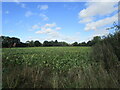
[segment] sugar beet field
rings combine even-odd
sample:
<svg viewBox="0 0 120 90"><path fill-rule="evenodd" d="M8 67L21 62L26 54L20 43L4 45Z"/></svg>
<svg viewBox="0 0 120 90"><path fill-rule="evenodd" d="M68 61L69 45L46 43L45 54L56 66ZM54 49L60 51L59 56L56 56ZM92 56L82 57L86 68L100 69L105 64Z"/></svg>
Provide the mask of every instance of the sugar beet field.
<svg viewBox="0 0 120 90"><path fill-rule="evenodd" d="M113 78L115 77L114 74L108 74L101 65L97 65L97 64L93 62L91 55L90 55L92 50L91 47L34 47L30 48L4 48L2 49L2 53L3 81L3 88L93 88L104 87L102 88L109 87L118 87L118 82Z"/></svg>

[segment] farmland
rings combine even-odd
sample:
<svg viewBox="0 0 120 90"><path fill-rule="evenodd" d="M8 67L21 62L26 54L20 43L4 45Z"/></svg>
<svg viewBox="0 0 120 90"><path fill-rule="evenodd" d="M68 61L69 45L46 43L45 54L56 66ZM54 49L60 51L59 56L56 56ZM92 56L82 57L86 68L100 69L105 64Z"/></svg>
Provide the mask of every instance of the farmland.
<svg viewBox="0 0 120 90"><path fill-rule="evenodd" d="M36 66L36 65L40 67L52 67L52 69L59 70L67 70L73 67L73 66L75 67L85 64L89 61L89 56L90 48L88 47L80 47L82 48L78 47L43 47L39 48L17 48L7 49L3 49L3 63L5 59L5 62L3 66L8 66L10 64L19 65Z"/></svg>
<svg viewBox="0 0 120 90"><path fill-rule="evenodd" d="M97 65L97 64L93 62L91 55L90 55L92 51L91 47L32 47L30 48L3 48L2 56L3 72L3 87L12 88L38 88L81 88L106 87L118 87L118 83L113 79L114 75L110 75L101 67L103 66ZM109 85L108 83L109 81Z"/></svg>

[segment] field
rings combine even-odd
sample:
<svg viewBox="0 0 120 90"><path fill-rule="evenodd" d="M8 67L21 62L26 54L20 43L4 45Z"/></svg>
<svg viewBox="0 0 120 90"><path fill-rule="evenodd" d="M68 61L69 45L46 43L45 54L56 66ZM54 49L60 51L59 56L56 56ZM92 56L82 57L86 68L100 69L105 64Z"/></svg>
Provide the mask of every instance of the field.
<svg viewBox="0 0 120 90"><path fill-rule="evenodd" d="M115 77L114 74L108 74L101 65L97 65L97 64L93 62L91 55L90 55L92 50L91 47L33 47L31 48L4 48L2 53L3 71L3 87L6 88L53 88L93 88L104 87L102 88L109 87L118 87L118 82L112 77Z"/></svg>

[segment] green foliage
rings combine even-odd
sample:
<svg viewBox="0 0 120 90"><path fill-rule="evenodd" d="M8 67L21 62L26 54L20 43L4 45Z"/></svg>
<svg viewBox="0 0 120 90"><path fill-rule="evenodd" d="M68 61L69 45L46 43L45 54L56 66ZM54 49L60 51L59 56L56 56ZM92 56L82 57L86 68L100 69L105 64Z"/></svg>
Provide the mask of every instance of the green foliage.
<svg viewBox="0 0 120 90"><path fill-rule="evenodd" d="M1 36L0 39L2 42L2 47L14 47L12 46L15 42L17 45L20 44L20 39L19 38L11 37L12 38L9 37Z"/></svg>
<svg viewBox="0 0 120 90"><path fill-rule="evenodd" d="M39 67L39 69L38 69L42 75L42 70L43 72L47 72L46 69L50 69L51 73L47 75L50 75L49 78L52 79L53 76L50 76L55 72L57 72L59 74L66 72L72 69L72 68L76 68L82 66L83 66L85 69L90 62L89 55L91 48L86 47L82 48L78 47L44 47L36 48L32 47L34 48L14 48L8 49L10 48L4 48L3 51L2 55L3 57L3 86L6 87L20 87L20 85L24 86L24 83L26 87L27 86L25 82L34 84L34 80L32 81L30 81L32 77L31 75L35 73L34 72L32 73L31 69L35 70L34 69L35 67ZM49 82L54 83L56 82L57 77L58 76L54 77L52 81L50 80ZM30 75L28 76L26 76L27 71L25 71L23 70L26 69L26 67L29 72ZM41 77L43 79L45 75L43 76L42 77L38 74L37 78ZM26 81L22 81L21 77L22 78L26 79L24 80ZM54 87L56 87L56 84L54 84ZM17 73L15 75L15 72L19 72ZM46 78L45 78L45 80L49 80ZM31 68L30 71L28 68ZM33 77L35 78L35 74ZM45 83L47 84L48 81ZM13 83L10 84L10 82L11 82ZM39 82L36 83L39 84ZM31 87L31 86L32 85L28 86ZM27 80L28 77L28 82ZM20 74L24 74L22 75ZM40 85L42 85L41 83ZM24 75L25 74L25 77ZM12 75L14 76L11 76ZM8 81L9 79L9 82Z"/></svg>
<svg viewBox="0 0 120 90"><path fill-rule="evenodd" d="M104 67L109 73L112 68L114 70L115 68L117 73L118 71L120 74L119 70L120 66L120 61L119 63L120 59L120 30L118 26L114 26L118 28L116 29L115 33L111 34L110 34L105 37L98 43L93 47L93 54L94 54L93 56L95 61L99 62L100 63L102 62L104 65Z"/></svg>
<svg viewBox="0 0 120 90"><path fill-rule="evenodd" d="M86 42L81 42L83 43L79 43L80 46L87 46Z"/></svg>
<svg viewBox="0 0 120 90"><path fill-rule="evenodd" d="M59 42L56 40L54 41L45 41L43 42L43 46L68 46L68 43L64 42Z"/></svg>
<svg viewBox="0 0 120 90"><path fill-rule="evenodd" d="M89 55L90 49L89 47L79 48L81 47L75 47L77 48L71 47L48 47L44 48L46 47L43 47L39 48L25 48L21 49L23 48L3 49L3 59L4 59L3 63L3 67L6 66L8 66L8 64L19 65L26 65L26 64L30 66L33 65L31 66L35 65L46 66L52 67L53 69L60 70L67 70L74 66L76 67L80 65L80 63L85 64L87 64L86 60L87 61L89 61L89 57L86 57L86 55ZM5 64L4 62L5 60Z"/></svg>
<svg viewBox="0 0 120 90"><path fill-rule="evenodd" d="M92 41L92 43L93 45L100 42L101 41L101 37L99 36L95 36Z"/></svg>
<svg viewBox="0 0 120 90"><path fill-rule="evenodd" d="M33 47L29 48L3 48L2 57L3 55L3 61L3 87L6 88L118 88L119 86L119 81L117 81L117 80L119 76L115 73L117 72L113 72L110 74L106 72L102 65L94 62L91 56L91 47Z"/></svg>
<svg viewBox="0 0 120 90"><path fill-rule="evenodd" d="M79 42L75 42L71 45L75 46L79 46L78 43Z"/></svg>
<svg viewBox="0 0 120 90"><path fill-rule="evenodd" d="M34 44L36 47L42 46L42 45L39 41L35 41Z"/></svg>
<svg viewBox="0 0 120 90"><path fill-rule="evenodd" d="M5 48L9 48L14 47L12 46L17 47L35 47L46 46L44 47L53 46L92 46L99 42L101 39L101 37L97 36L92 39L93 40L86 42L88 43L84 42L81 43L75 42L71 44L69 44L66 42L58 42L57 40L53 41L44 41L43 44L38 41L39 40L35 41L31 40L32 41L26 41L26 43L20 42L20 39L13 37L12 38L4 36L1 36L0 39L2 43L2 46ZM18 44L16 45L14 46L14 44Z"/></svg>
<svg viewBox="0 0 120 90"><path fill-rule="evenodd" d="M26 41L26 43L27 43L29 47L34 47L35 45L34 46L34 41L32 40L30 41Z"/></svg>

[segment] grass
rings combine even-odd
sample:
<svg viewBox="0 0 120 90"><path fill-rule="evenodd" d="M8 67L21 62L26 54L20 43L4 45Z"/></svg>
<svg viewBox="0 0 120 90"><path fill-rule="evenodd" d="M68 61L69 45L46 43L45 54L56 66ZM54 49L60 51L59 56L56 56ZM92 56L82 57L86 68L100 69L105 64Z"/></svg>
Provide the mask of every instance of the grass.
<svg viewBox="0 0 120 90"><path fill-rule="evenodd" d="M115 72L109 74L103 67L102 64L96 64L91 56L92 51L91 47L33 47L31 48L4 48L2 53L3 71L3 88L118 88L119 86L118 76L116 76Z"/></svg>

